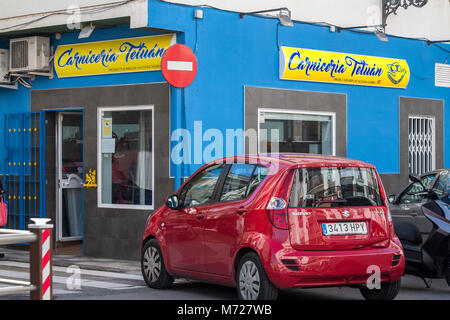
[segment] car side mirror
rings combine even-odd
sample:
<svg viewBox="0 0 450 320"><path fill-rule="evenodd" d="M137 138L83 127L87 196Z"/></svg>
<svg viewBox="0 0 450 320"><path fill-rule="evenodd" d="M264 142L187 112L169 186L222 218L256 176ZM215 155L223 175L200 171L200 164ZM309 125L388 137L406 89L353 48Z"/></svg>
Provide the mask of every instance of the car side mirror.
<svg viewBox="0 0 450 320"><path fill-rule="evenodd" d="M439 200L440 198L438 194L433 190L429 189L431 190L428 190L428 192L427 197L432 200Z"/></svg>
<svg viewBox="0 0 450 320"><path fill-rule="evenodd" d="M389 203L394 203L396 199L396 196L394 195L389 195L388 198Z"/></svg>
<svg viewBox="0 0 450 320"><path fill-rule="evenodd" d="M171 209L178 209L180 204L179 205L179 200L178 195L174 194L169 196L168 196L166 200L166 206Z"/></svg>

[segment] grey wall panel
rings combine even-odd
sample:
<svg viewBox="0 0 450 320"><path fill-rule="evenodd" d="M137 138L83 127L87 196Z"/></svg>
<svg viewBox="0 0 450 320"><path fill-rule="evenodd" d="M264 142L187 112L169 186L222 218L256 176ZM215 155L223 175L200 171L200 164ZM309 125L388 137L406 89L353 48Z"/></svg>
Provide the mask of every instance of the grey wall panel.
<svg viewBox="0 0 450 320"><path fill-rule="evenodd" d="M400 173L403 175L408 172L408 119L409 115L430 116L435 117L435 142L436 168L442 168L444 164L443 148L444 144L444 107L443 100L424 99L400 97L399 103L400 111L399 109L400 133Z"/></svg>
<svg viewBox="0 0 450 320"><path fill-rule="evenodd" d="M409 182L409 177L408 142L408 119L410 115L415 116L430 116L435 118L435 153L436 169L444 167L444 100L403 97L399 97L399 156L400 172L397 174L380 174L388 195L393 194L397 194L405 188Z"/></svg>
<svg viewBox="0 0 450 320"><path fill-rule="evenodd" d="M347 98L345 94L290 90L255 87L245 87L245 129L258 129L258 108L264 108L324 112L332 112L336 113L336 156L347 156ZM246 153L249 150L246 142Z"/></svg>
<svg viewBox="0 0 450 320"><path fill-rule="evenodd" d="M408 146L408 119L410 115L417 116L432 116L435 120L435 160L437 169L444 167L444 100L403 97L399 97L399 156L400 170L399 174L391 175L384 184L389 188L391 194L398 194L409 182L408 173L409 175Z"/></svg>
<svg viewBox="0 0 450 320"><path fill-rule="evenodd" d="M400 182L398 181L399 179L399 175L397 174L380 174L385 191L388 196L394 194L398 194L401 190L402 186ZM406 185L407 184L403 185L406 186Z"/></svg>

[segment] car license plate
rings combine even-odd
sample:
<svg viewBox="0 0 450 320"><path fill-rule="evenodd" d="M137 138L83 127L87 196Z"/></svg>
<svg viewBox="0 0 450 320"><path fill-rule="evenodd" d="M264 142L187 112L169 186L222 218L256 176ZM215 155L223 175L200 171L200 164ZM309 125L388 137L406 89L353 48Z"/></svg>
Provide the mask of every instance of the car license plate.
<svg viewBox="0 0 450 320"><path fill-rule="evenodd" d="M347 235L368 234L366 222L344 222L342 223L322 223L323 234L327 236L336 235Z"/></svg>

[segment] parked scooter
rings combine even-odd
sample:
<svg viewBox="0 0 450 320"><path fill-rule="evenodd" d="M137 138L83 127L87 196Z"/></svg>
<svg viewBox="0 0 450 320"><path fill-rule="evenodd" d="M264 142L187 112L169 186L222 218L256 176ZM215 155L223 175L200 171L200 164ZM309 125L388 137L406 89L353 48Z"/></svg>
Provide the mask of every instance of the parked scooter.
<svg viewBox="0 0 450 320"><path fill-rule="evenodd" d="M405 256L406 264L405 273L421 277L424 281L427 287L430 287L425 278L445 278L450 287L450 190L443 196L439 197L434 191L425 187L417 177L410 175L410 180L421 184L424 191L413 194L423 196L429 200L422 205L421 209L426 218L432 222L433 228L425 242L424 243L420 232L417 226L410 222L399 222L394 225L395 231L402 244Z"/></svg>

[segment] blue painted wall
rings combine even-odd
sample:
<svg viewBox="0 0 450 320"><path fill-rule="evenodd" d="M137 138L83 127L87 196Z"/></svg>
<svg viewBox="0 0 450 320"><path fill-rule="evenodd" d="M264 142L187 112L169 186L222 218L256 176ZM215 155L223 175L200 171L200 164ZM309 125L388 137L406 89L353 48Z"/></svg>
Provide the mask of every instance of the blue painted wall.
<svg viewBox="0 0 450 320"><path fill-rule="evenodd" d="M196 21L193 17L194 8L183 6L176 6L156 1L150 1L149 25L156 28L181 30L186 33L186 44L193 49L198 59L198 74L192 85L185 89L186 113L186 126L192 130L193 120L203 120L203 130L210 128L220 128L223 132L228 128L244 128L244 86L252 86L337 93L347 94L348 108L348 156L375 164L381 173L399 173L399 96L450 100L450 89L434 87L434 68L436 62L443 63L450 57L450 45L440 44L447 52L433 45L428 46L426 42L393 37L389 37L389 42L380 42L374 34L363 34L347 31L333 33L326 27L295 23L293 28L279 26L278 45L394 58L407 59L411 72L411 78L407 89L396 89L336 84L328 84L279 80L278 71L277 20L252 16L246 16L242 19L235 13L204 8L204 19ZM445 139L445 166L450 168L450 141ZM445 134L449 133L449 112L447 107L445 114ZM193 165L187 173L192 173L199 165Z"/></svg>
<svg viewBox="0 0 450 320"><path fill-rule="evenodd" d="M159 82L165 82L161 72L157 71L151 72L144 72L93 76L59 79L55 72L53 80L46 77L37 77L33 84L32 90L44 89L67 88L117 85ZM135 37L157 34L148 30L139 30L131 29L127 26L117 26L119 27L104 29L95 29L90 38L80 40L78 37L79 32L67 33L62 34L62 38L58 41L52 35L51 40L51 45L55 48L59 45L88 42ZM30 90L20 85L18 90L13 90L0 88L0 143L4 146L4 114L9 113L26 112L30 111ZM1 170L2 174L4 171L4 161L5 153L4 148L0 148ZM0 40L0 48L9 48L9 41L5 40Z"/></svg>
<svg viewBox="0 0 450 320"><path fill-rule="evenodd" d="M440 44L447 52L433 45L429 46L424 42L391 37L387 43L381 42L372 34L362 34L346 31L331 33L329 28L298 23L292 28L279 26L277 46L277 19L249 16L240 19L238 14L204 7L204 20L194 20L194 8L150 0L149 5L149 28L178 31L178 42L187 44L196 54L198 61L198 73L196 79L187 89L171 89L171 129L184 126L192 131L195 120L202 121L203 131L216 127L225 134L225 129L238 129L244 127L244 86L252 86L337 93L346 93L348 104L348 156L375 164L381 173L399 173L399 133L398 104L400 96L450 100L450 89L434 87L434 66L436 62L444 62L449 58L450 45ZM407 89L396 89L278 80L278 45L396 58L407 59L411 72L411 78ZM165 81L159 71L116 75L95 76L50 80L39 76L33 84L33 89L63 88L157 82ZM131 37L151 34L150 30L132 30L125 26L108 29L96 29L89 39L82 41L77 39L78 33L66 33L59 42L52 38L53 45ZM29 90L22 87L17 91L0 89L0 116L5 112L20 112L29 110L30 98ZM450 141L445 138L445 166L450 167ZM450 115L446 105L445 116L445 134L449 133ZM200 165L194 164L186 167L185 176L189 175ZM0 121L0 141L3 141L3 123ZM171 165L172 176L176 176L176 165ZM7 43L0 40L0 47L7 47ZM239 154L243 151L241 146L235 151ZM0 148L0 158L4 158L4 152ZM205 148L208 143L202 143Z"/></svg>

